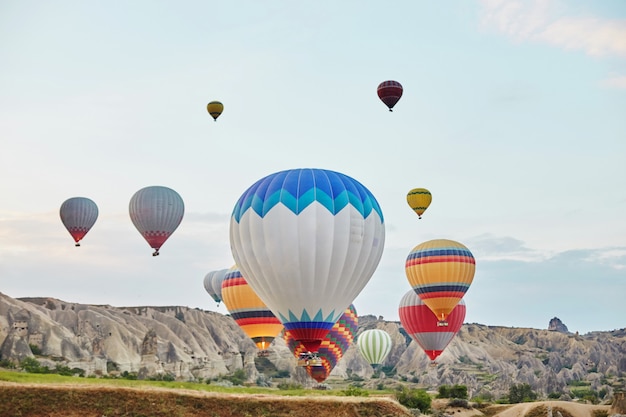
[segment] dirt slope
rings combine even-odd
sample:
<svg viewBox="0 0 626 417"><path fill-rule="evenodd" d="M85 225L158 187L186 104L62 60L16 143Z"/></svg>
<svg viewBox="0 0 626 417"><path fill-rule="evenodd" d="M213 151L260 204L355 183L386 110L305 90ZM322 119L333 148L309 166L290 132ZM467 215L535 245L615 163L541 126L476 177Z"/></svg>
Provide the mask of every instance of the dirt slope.
<svg viewBox="0 0 626 417"><path fill-rule="evenodd" d="M552 409L553 417L557 417L557 411L560 411L563 417L594 417L594 410L609 412L610 405L601 405L583 404L574 402L560 401L539 401L533 402L502 406L502 411L497 411L493 413L494 409L492 409L500 406L493 406L490 414L494 417L523 417L530 413L533 415L538 415L547 416L548 409Z"/></svg>
<svg viewBox="0 0 626 417"><path fill-rule="evenodd" d="M20 384L12 383L0 383L0 416L5 417L170 417L243 417L247 416L298 417L317 417L321 416L354 417L368 416L377 417L411 417L410 413L395 401L387 398L313 396L309 397L288 397L284 396L224 394L181 390L121 388L113 388L105 386Z"/></svg>

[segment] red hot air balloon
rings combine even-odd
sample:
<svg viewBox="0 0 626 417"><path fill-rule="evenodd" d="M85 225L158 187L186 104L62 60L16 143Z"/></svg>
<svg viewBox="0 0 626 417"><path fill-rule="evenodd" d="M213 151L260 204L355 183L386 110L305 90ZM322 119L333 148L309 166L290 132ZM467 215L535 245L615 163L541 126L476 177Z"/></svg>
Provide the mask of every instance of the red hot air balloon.
<svg viewBox="0 0 626 417"><path fill-rule="evenodd" d="M63 202L60 209L60 217L62 222L74 240L76 246L80 246L80 241L88 232L94 224L98 216L98 207L91 199L84 197L73 197Z"/></svg>
<svg viewBox="0 0 626 417"><path fill-rule="evenodd" d="M403 87L399 82L391 80L383 82L379 84L377 88L377 92L378 96L383 103L388 107L390 112L402 96L403 92Z"/></svg>
<svg viewBox="0 0 626 417"><path fill-rule="evenodd" d="M462 298L447 318L448 322L448 327L439 326L437 318L430 309L417 294L414 290L411 290L402 297L399 307L399 315L401 324L412 339L416 341L430 359L434 362L436 358L440 355L451 341L462 326L466 312L466 306Z"/></svg>

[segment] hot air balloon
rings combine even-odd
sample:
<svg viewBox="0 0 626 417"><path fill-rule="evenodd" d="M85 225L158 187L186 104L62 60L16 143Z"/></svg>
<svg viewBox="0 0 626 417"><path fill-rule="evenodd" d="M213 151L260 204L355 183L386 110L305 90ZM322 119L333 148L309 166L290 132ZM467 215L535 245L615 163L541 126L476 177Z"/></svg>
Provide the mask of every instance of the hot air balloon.
<svg viewBox="0 0 626 417"><path fill-rule="evenodd" d="M305 363L307 373L315 380L320 383L327 379L333 369L352 343L358 326L358 317L354 305L350 306L332 328L322 342L319 349L318 356L321 364L317 365L308 365ZM307 353L305 346L301 343L295 340L289 331L285 331L283 337L287 345L293 354L299 359L303 355Z"/></svg>
<svg viewBox="0 0 626 417"><path fill-rule="evenodd" d="M139 232L154 250L153 256L158 256L161 247L181 223L184 213L184 202L177 192L169 188L161 186L150 186L139 190L132 197L129 204L129 212L131 220Z"/></svg>
<svg viewBox="0 0 626 417"><path fill-rule="evenodd" d="M377 92L378 96L383 103L388 107L390 112L402 96L403 92L403 87L399 82L391 80L383 82L379 84L377 88Z"/></svg>
<svg viewBox="0 0 626 417"><path fill-rule="evenodd" d="M80 242L92 227L97 219L98 215L98 208L94 201L88 198L82 197L74 197L68 199L63 202L60 208L60 217L63 224L75 241L75 246L80 246Z"/></svg>
<svg viewBox="0 0 626 417"><path fill-rule="evenodd" d="M229 269L222 269L209 272L205 275L203 283L205 289L213 299L218 305L222 300L222 283Z"/></svg>
<svg viewBox="0 0 626 417"><path fill-rule="evenodd" d="M207 104L207 110L209 114L213 117L214 121L216 121L223 111L224 107L222 103L218 101L212 101Z"/></svg>
<svg viewBox="0 0 626 417"><path fill-rule="evenodd" d="M406 260L405 271L408 280L414 290L423 301L437 317L439 321L438 326L448 326L446 318L465 294L472 283L475 271L475 260L469 249L459 242L445 239L435 239L417 245L409 254Z"/></svg>
<svg viewBox="0 0 626 417"><path fill-rule="evenodd" d="M256 345L259 350L258 356L266 356L268 347L274 339L281 331L283 327L281 323L257 295L248 284L242 275L240 270L235 265L228 270L222 283L222 299L231 316L239 326L252 340Z"/></svg>
<svg viewBox="0 0 626 417"><path fill-rule="evenodd" d="M328 332L368 282L380 261L384 244L385 232L382 211L370 191L357 181L341 173L320 169L293 169L272 174L256 182L237 201L230 222L230 239L232 252L235 260L249 284L297 340L303 343L308 351L315 353Z"/></svg>
<svg viewBox="0 0 626 417"><path fill-rule="evenodd" d="M422 215L429 206L431 204L432 198L431 192L424 188L417 188L410 190L407 194L407 202L413 211L417 214L420 220Z"/></svg>
<svg viewBox="0 0 626 417"><path fill-rule="evenodd" d="M392 347L392 340L390 336L386 331L379 329L370 329L362 332L357 339L357 346L362 356L374 367L383 363L390 352Z"/></svg>
<svg viewBox="0 0 626 417"><path fill-rule="evenodd" d="M438 319L429 308L412 289L402 297L399 307L399 315L401 324L412 339L415 340L433 362L441 354L457 333L461 327L465 318L466 310L465 302L462 298L448 316L447 320L449 325L445 327L438 326Z"/></svg>

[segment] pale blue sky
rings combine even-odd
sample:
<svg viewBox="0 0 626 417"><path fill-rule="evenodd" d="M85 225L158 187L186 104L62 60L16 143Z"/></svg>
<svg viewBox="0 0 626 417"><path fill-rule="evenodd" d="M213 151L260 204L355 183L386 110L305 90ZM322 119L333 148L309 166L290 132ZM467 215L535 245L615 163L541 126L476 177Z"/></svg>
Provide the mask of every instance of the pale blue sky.
<svg viewBox="0 0 626 417"><path fill-rule="evenodd" d="M467 322L544 329L554 315L573 331L609 330L626 327L626 5L621 1L464 1L332 2L244 1L24 2L0 0L0 291L12 297L49 296L72 302L123 305L184 305L220 311L201 286L206 272L232 266L227 223L236 199L253 182L270 173L289 168L312 167L337 170L362 182L377 197L386 218L387 240L379 268L354 304L360 314L375 314L396 321L399 301L409 287L403 261L414 246L429 239L446 238L465 243L477 259L476 277L466 296ZM183 222L156 259L128 218L128 202L135 191L151 184L177 189L187 205ZM101 217L77 249L57 215L62 201L73 196L88 196L98 204ZM376 85L389 78L403 83L404 95L391 114L376 97ZM406 205L405 193L416 186L430 189L434 201L421 221ZM222 100L226 109L216 123L206 113L205 104L212 100Z"/></svg>

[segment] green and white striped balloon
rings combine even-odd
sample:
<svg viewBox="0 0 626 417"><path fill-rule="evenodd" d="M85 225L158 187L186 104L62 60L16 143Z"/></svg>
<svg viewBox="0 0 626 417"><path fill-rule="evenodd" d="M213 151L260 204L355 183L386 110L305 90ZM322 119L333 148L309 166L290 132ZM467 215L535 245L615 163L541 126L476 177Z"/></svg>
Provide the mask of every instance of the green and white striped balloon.
<svg viewBox="0 0 626 417"><path fill-rule="evenodd" d="M380 365L386 358L391 350L392 344L392 340L389 334L383 330L377 329L371 329L363 332L358 336L357 345L360 352L365 359L372 365Z"/></svg>

